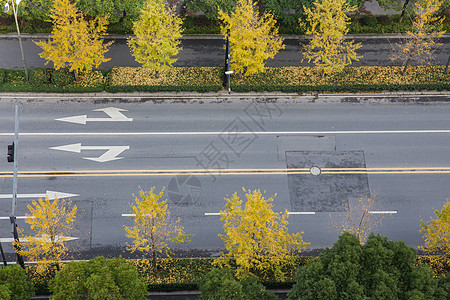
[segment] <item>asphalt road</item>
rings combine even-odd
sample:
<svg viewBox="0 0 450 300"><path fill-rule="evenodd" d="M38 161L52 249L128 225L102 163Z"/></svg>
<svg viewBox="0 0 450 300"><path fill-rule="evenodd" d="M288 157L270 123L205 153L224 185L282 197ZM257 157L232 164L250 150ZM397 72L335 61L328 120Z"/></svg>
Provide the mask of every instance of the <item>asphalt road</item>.
<svg viewBox="0 0 450 300"><path fill-rule="evenodd" d="M0 217L10 216L11 204L7 196L12 190L12 164L6 162L6 145L12 142L14 127L14 103L19 105L20 132L19 139L19 169L17 215L22 217L33 197L25 194L42 194L48 190L73 194L70 199L79 207L76 230L71 236L79 238L71 243L81 258L93 253L104 255L122 253L127 242L123 226L132 224L129 218L121 215L131 213L129 206L140 187L146 191L155 185L157 192L164 187L172 217L179 218L187 233L195 234L190 244L174 248L194 253L215 253L224 247L217 235L223 231L219 213L224 207L226 197L236 192L243 196L242 188L266 190L266 196L277 194L273 205L276 211L290 211L289 228L291 232L304 231L304 240L311 243L309 250L331 246L338 237L332 220L338 220L346 206L354 208L360 196L377 196L377 212L389 212L375 231L394 240L403 240L414 248L422 243L419 222L421 218L428 219L450 196L450 106L448 93L437 95L386 96L370 95L255 97L251 96L221 97L122 97L117 95L61 97L26 97L0 96L0 149L4 149L4 159L0 159ZM9 220L0 220L0 238L10 238ZM9 244L3 243L6 252L13 252ZM23 220L17 220L20 227L26 227Z"/></svg>
<svg viewBox="0 0 450 300"><path fill-rule="evenodd" d="M225 55L223 37L218 36L185 36L181 41L182 50L177 56L178 61L173 66L223 66ZM392 45L399 41L398 36L388 35L384 36L354 36L355 43L361 43L362 47L356 53L364 57L352 64L355 66L381 66L399 64L391 62L389 58L391 53ZM285 40L285 49L281 50L273 59L268 60L266 65L270 67L310 65L306 61L302 62L302 57L300 43L307 43L305 38L288 36ZM115 66L141 66L134 59L126 43L125 36L110 37L115 41L106 56L112 60L100 65L99 69L110 69ZM18 39L12 35L2 35L0 37L0 68L13 69L23 69L21 58ZM45 40L46 36L37 36L29 35L24 37L23 43L26 61L29 68L44 67L46 62L37 55L43 51L32 42L36 40ZM435 57L433 63L442 65L446 64L450 53L450 35L447 35L439 41L444 45L436 48L434 53ZM52 67L51 61L47 66Z"/></svg>

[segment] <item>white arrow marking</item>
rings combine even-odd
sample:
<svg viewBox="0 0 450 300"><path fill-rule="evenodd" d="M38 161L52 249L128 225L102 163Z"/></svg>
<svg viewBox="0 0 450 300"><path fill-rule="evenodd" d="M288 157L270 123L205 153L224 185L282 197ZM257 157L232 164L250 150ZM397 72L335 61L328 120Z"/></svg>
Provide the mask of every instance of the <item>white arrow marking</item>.
<svg viewBox="0 0 450 300"><path fill-rule="evenodd" d="M124 151L129 149L129 146L82 146L80 142L75 144L71 144L62 146L54 147L49 148L51 149L79 153L83 150L108 150L99 157L83 157L81 158L100 162L105 162L124 158L122 157L116 157Z"/></svg>
<svg viewBox="0 0 450 300"><path fill-rule="evenodd" d="M86 125L86 122L124 122L128 122L133 121L133 119L127 117L120 112L122 111L126 111L128 110L118 108L110 107L106 108L94 110L95 111L102 111L106 113L109 117L110 118L87 118L87 115L82 115L63 118L56 119L56 120L61 121L73 123Z"/></svg>
<svg viewBox="0 0 450 300"><path fill-rule="evenodd" d="M12 242L15 240L12 238L0 238L0 242ZM80 239L77 237L73 237L65 236L65 241L70 241ZM27 239L19 239L19 241L23 241L21 242L27 241ZM42 239L47 240L48 242L49 238L39 238ZM56 236L57 239L61 237L57 236Z"/></svg>
<svg viewBox="0 0 450 300"><path fill-rule="evenodd" d="M79 196L79 194L73 194L61 192L51 191L47 190L45 194L17 194L17 198L44 198L48 197L49 200L53 200L56 198L60 199L65 198L69 198ZM11 199L13 195L11 194L0 194L0 199Z"/></svg>

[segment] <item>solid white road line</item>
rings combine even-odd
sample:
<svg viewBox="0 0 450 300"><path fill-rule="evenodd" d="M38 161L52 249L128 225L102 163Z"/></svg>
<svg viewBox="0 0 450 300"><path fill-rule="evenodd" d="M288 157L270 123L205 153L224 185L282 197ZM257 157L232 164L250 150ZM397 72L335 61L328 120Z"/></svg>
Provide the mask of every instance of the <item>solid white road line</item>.
<svg viewBox="0 0 450 300"><path fill-rule="evenodd" d="M369 211L370 214L396 214L399 212L397 211Z"/></svg>
<svg viewBox="0 0 450 300"><path fill-rule="evenodd" d="M371 130L363 131L354 130L342 131L255 131L235 132L232 134L241 135L304 135L347 134L450 134L450 129L443 129L441 130L377 130L369 131ZM18 134L21 136L100 136L146 136L144 135L153 136L168 136L172 135L176 136L181 135L213 135L226 134L226 131L188 131L186 132L43 132L37 133L25 132ZM15 133L0 133L0 136L13 136Z"/></svg>

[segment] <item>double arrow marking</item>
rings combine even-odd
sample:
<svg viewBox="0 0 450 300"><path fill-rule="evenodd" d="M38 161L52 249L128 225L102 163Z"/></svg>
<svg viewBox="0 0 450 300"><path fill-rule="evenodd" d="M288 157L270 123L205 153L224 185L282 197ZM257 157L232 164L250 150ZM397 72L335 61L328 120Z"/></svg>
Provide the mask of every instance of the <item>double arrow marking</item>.
<svg viewBox="0 0 450 300"><path fill-rule="evenodd" d="M92 160L98 162L106 162L123 158L124 157L116 157L121 153L126 150L130 148L129 146L82 146L80 142L75 144L71 144L62 146L54 147L49 148L51 149L79 153L83 150L107 150L105 153L98 157L81 157L84 159Z"/></svg>
<svg viewBox="0 0 450 300"><path fill-rule="evenodd" d="M87 115L83 115L61 118L55 120L73 123L86 125L87 122L128 122L133 121L133 119L127 117L120 112L122 111L126 111L128 110L118 108L111 107L100 109L94 110L95 111L102 111L106 113L109 117L110 118L87 118Z"/></svg>
<svg viewBox="0 0 450 300"><path fill-rule="evenodd" d="M35 198L35 199L48 197L49 200L53 200L56 198L60 199L65 198L69 198L79 196L79 194L74 194L59 192L47 190L45 194L17 194L18 199L19 198ZM11 194L0 194L0 199L11 199L13 195Z"/></svg>

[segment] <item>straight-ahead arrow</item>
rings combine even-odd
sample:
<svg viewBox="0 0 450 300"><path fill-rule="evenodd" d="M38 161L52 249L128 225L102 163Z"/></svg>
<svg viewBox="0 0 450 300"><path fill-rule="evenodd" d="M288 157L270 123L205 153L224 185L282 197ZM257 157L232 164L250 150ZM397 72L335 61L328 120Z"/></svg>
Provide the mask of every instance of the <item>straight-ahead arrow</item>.
<svg viewBox="0 0 450 300"><path fill-rule="evenodd" d="M124 157L116 157L122 152L129 149L129 146L82 146L81 143L71 144L62 146L54 147L49 148L51 149L79 153L83 150L108 150L99 157L83 157L81 158L100 162L106 162L114 160L122 159Z"/></svg>
<svg viewBox="0 0 450 300"><path fill-rule="evenodd" d="M109 108L97 109L93 111L102 111L107 114L110 118L88 118L87 115L83 115L61 118L55 120L61 121L79 124L84 124L85 126L87 122L129 122L133 121L133 118L129 118L122 114L121 111L126 111L128 110L112 107L107 107Z"/></svg>
<svg viewBox="0 0 450 300"><path fill-rule="evenodd" d="M48 197L49 200L53 200L56 198L60 199L65 198L70 198L74 197L79 196L79 194L75 194L59 192L47 190L45 194L17 194L17 198L35 198L35 199ZM11 199L13 195L11 194L0 194L0 199Z"/></svg>

